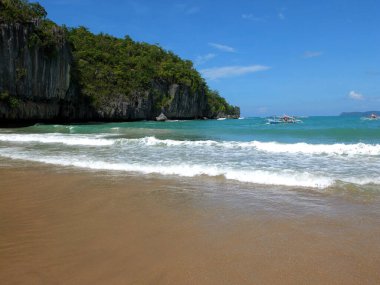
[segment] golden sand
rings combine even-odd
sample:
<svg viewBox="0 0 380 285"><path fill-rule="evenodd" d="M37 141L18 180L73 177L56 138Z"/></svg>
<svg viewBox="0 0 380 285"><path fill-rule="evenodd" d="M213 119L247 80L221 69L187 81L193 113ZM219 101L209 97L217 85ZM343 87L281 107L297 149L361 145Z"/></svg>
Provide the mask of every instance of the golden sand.
<svg viewBox="0 0 380 285"><path fill-rule="evenodd" d="M41 167L34 168L0 168L0 284L380 284L380 235L379 212L363 210L367 205L356 207L353 214L348 208L351 202L347 200L347 211L325 214L297 210L290 205L286 212L267 210L252 202L252 209L246 203L240 207L229 203L227 193L216 196L202 195L202 183L187 184L179 181L138 177L114 177L99 173L75 173L71 171L60 172ZM226 187L224 183L214 181L214 187ZM334 199L327 198L325 203L334 203ZM374 209L378 206L371 204Z"/></svg>

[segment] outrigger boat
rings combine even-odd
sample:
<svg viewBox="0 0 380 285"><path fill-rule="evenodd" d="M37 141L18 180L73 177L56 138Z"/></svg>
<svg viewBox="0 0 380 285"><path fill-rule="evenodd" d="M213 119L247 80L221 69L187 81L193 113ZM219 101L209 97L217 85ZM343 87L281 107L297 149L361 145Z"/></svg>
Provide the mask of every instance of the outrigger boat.
<svg viewBox="0 0 380 285"><path fill-rule="evenodd" d="M293 116L284 115L280 117L275 116L272 118L268 118L267 120L269 124L280 124L297 123L302 123L302 121L298 119L297 119Z"/></svg>
<svg viewBox="0 0 380 285"><path fill-rule="evenodd" d="M373 113L371 113L371 115L364 117L360 118L363 120L380 120L380 118L377 114Z"/></svg>
<svg viewBox="0 0 380 285"><path fill-rule="evenodd" d="M380 118L376 115L376 114L372 113L369 117L369 119L376 120Z"/></svg>

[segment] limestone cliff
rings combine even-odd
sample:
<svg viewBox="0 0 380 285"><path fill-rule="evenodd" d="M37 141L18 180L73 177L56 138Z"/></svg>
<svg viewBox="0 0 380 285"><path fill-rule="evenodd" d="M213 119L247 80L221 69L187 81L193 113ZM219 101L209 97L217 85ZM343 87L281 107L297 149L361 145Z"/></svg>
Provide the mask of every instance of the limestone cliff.
<svg viewBox="0 0 380 285"><path fill-rule="evenodd" d="M151 89L144 92L137 92L128 97L120 95L118 96L111 96L111 100L92 110L92 119L104 121L123 121L146 120L154 120L162 112L170 119L198 119L207 115L207 99L202 88L194 92L189 87L177 84L172 84L160 81L153 81ZM164 106L159 104L164 97L168 103Z"/></svg>
<svg viewBox="0 0 380 285"><path fill-rule="evenodd" d="M35 42L33 40L38 23L0 23L0 123L5 124L9 122L38 122L42 121L51 122L55 121L64 122L97 120L106 121L153 120L162 112L170 119L193 119L205 117L215 117L208 105L205 87L191 88L185 85L152 78L150 87L145 91L133 91L127 96L120 94L107 94L107 100L98 105L94 105L89 98L82 94L81 87L76 78L78 71L74 62L70 43L62 35L53 50L49 50ZM58 36L63 31L58 28L54 31Z"/></svg>
<svg viewBox="0 0 380 285"><path fill-rule="evenodd" d="M13 24L0 24L0 119L5 120L53 120L73 117L77 117L76 111L78 104L78 99L74 85L71 79L71 55L69 46L66 41L62 40L54 51L54 54L50 54L47 50L32 42L31 39L35 29L35 23L21 24L15 23Z"/></svg>

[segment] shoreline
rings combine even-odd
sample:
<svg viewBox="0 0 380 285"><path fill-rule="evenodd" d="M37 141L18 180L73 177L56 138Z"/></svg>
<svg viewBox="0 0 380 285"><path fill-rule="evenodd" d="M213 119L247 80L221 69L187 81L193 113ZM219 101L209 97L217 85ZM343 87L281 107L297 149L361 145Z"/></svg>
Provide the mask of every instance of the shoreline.
<svg viewBox="0 0 380 285"><path fill-rule="evenodd" d="M218 120L219 117L205 117L196 117L192 118L186 117L171 117L166 120L158 120L153 118L131 119L126 120L124 119L120 120L116 119L112 120L113 119L107 120L108 119L98 121L94 120L72 120L56 119L36 120L32 119L20 120L8 120L4 121L0 119L0 128L8 129L9 128L20 128L33 126L38 124L51 125L91 125L98 124L121 123L127 123L146 122L144 121L152 122L156 122L175 121L179 120L184 121L197 121ZM223 119L233 120L237 120L241 117L233 117L229 115Z"/></svg>
<svg viewBox="0 0 380 285"><path fill-rule="evenodd" d="M5 283L40 284L205 284L375 284L380 282L380 274L377 269L380 258L380 243L378 239L380 232L378 202L358 202L315 193L296 192L273 194L267 189L243 189L251 186L237 185L226 181L160 179L143 176L115 176L102 172L88 172L38 165L12 166L0 167L0 277ZM315 208L301 203L313 203ZM292 197L292 202L285 202Z"/></svg>

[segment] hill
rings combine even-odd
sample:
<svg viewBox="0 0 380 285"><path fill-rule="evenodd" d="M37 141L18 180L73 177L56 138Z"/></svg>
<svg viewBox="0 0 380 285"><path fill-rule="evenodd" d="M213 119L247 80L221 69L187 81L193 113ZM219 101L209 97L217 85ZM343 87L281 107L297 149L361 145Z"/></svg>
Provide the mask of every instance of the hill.
<svg viewBox="0 0 380 285"><path fill-rule="evenodd" d="M152 120L162 112L170 119L178 119L215 118L224 116L237 117L241 114L239 108L228 104L216 91L210 90L205 81L189 60L183 60L173 53L158 46L134 41L128 35L121 39L105 34L94 35L86 27L70 28L57 25L48 19L45 9L37 3L31 3L25 0L0 0L0 118L3 122L14 121L87 121L91 120L110 121Z"/></svg>
<svg viewBox="0 0 380 285"><path fill-rule="evenodd" d="M372 114L380 114L380 111L366 111L364 112L343 112L339 115L342 116L350 116L363 117L367 117L371 115Z"/></svg>

